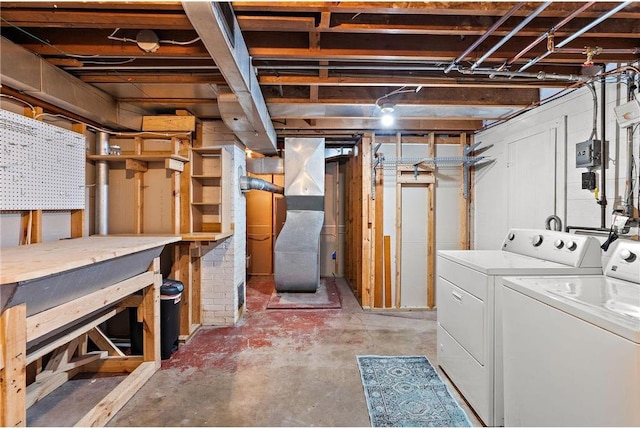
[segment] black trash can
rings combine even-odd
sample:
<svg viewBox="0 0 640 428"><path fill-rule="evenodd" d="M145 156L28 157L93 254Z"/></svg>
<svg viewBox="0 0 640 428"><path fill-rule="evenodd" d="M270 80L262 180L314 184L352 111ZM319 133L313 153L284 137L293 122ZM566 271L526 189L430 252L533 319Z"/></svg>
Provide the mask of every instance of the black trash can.
<svg viewBox="0 0 640 428"><path fill-rule="evenodd" d="M160 291L160 330L161 352L161 359L165 360L170 358L173 352L177 350L179 345L180 307L181 295L184 289L183 283L179 281L170 279L164 279ZM142 323L137 322L136 308L130 308L129 313L131 337L131 354L138 355L143 353L142 336Z"/></svg>

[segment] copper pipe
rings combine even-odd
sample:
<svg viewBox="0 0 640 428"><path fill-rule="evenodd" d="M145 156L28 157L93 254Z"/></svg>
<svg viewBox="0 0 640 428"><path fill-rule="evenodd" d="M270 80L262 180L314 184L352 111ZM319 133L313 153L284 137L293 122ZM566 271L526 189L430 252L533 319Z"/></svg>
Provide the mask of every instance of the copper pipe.
<svg viewBox="0 0 640 428"><path fill-rule="evenodd" d="M513 57L506 61L506 65L510 65L513 63L530 50L541 42L548 36L552 34L585 10L589 7L595 3L595 1L591 1L586 3L579 8L550 29L541 35L535 40L530 44Z"/></svg>
<svg viewBox="0 0 640 428"><path fill-rule="evenodd" d="M516 5L504 15L495 23L479 38L468 48L451 63L444 71L444 73L449 73L455 66L459 62L465 58L484 41L491 35L509 18L519 9L524 5L524 2L521 2Z"/></svg>

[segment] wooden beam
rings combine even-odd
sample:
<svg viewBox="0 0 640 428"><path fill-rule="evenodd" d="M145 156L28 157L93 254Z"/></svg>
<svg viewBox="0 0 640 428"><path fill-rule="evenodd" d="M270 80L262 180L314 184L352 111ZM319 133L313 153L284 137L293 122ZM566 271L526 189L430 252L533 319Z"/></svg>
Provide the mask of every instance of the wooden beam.
<svg viewBox="0 0 640 428"><path fill-rule="evenodd" d="M27 320L27 339L31 341L48 333L62 327L72 321L83 317L116 302L121 299L151 283L154 275L148 272L123 281L108 288L97 291L53 308L31 316Z"/></svg>
<svg viewBox="0 0 640 428"><path fill-rule="evenodd" d="M384 255L384 232L383 228L384 204L384 171L380 168L374 169L373 178L375 182L374 220L374 225L372 233L373 237L374 267L374 308L383 308Z"/></svg>
<svg viewBox="0 0 640 428"><path fill-rule="evenodd" d="M392 304L392 297L391 290L392 282L391 259L391 237L388 235L384 235L384 298L384 308L390 308Z"/></svg>
<svg viewBox="0 0 640 428"><path fill-rule="evenodd" d="M128 158L126 159L125 160L125 169L129 171L140 172L145 172L148 170L148 166L147 162Z"/></svg>
<svg viewBox="0 0 640 428"><path fill-rule="evenodd" d="M459 249L464 250L468 250L470 247L469 223L470 197L464 199L464 178L463 180L464 172L464 166L460 166L461 179L462 177L459 201L460 211L460 240ZM459 138L460 150L460 155L464 156L465 147L468 147L467 133L461 133Z"/></svg>
<svg viewBox="0 0 640 428"><path fill-rule="evenodd" d="M396 245L395 283L395 295L394 304L397 309L401 306L401 283L402 237L402 186L399 179L399 172L396 175L396 214L395 223ZM395 147L396 145L396 158L399 159L402 157L402 138L401 133L397 132L396 135Z"/></svg>
<svg viewBox="0 0 640 428"><path fill-rule="evenodd" d="M0 352L2 353L0 369L0 426L26 426L26 408L25 404L26 390L26 366L25 362L27 337L26 332L26 305L22 304L5 309L0 315Z"/></svg>
<svg viewBox="0 0 640 428"><path fill-rule="evenodd" d="M151 377L158 369L160 365L160 361L148 361L142 363L120 383L103 399L80 420L75 426L81 427L92 426L102 426L106 424L129 400Z"/></svg>
<svg viewBox="0 0 640 428"><path fill-rule="evenodd" d="M371 159L372 146L375 135L370 133L363 135L361 149L361 165L362 171L361 184L362 204L360 208L362 217L362 261L361 265L362 285L362 307L373 307L373 289L374 284L373 275L373 266L374 261L372 257L374 253L372 232L374 215L374 205L371 199L371 195L373 179L371 171Z"/></svg>
<svg viewBox="0 0 640 428"><path fill-rule="evenodd" d="M293 86L306 85L333 87L348 87L352 86L379 87L423 86L425 88L483 88L488 91L488 88L515 88L527 90L553 86L565 87L567 83L562 81L554 82L545 81L538 79L517 80L497 77L491 80L480 77L467 78L456 75L449 77L425 77L409 76L405 73L411 73L410 69L403 70L404 75L376 74L372 73L355 75L325 76L286 75L267 74L268 70L260 74L258 80L261 85ZM321 72L326 69L319 68ZM412 96L415 100L418 96Z"/></svg>
<svg viewBox="0 0 640 428"><path fill-rule="evenodd" d="M79 210L71 210L71 231L70 238L76 238L85 236L85 212L84 208Z"/></svg>
<svg viewBox="0 0 640 428"><path fill-rule="evenodd" d="M97 11L72 11L59 8L44 10L6 8L3 1L2 21L1 25L4 27L10 24L19 27L56 28L71 29L77 28L101 30L117 26L123 30L128 29L138 30L144 28L149 28L167 30L189 30L193 31L193 27L184 13L157 13L152 9L144 11L129 11L119 12L114 9L106 13L97 13ZM123 37L123 35L116 34L116 37ZM132 37L128 32L127 37Z"/></svg>
<svg viewBox="0 0 640 428"><path fill-rule="evenodd" d="M435 216L436 210L436 183L434 182L428 186L428 191L427 226L427 299L427 307L431 309L435 308L435 289L436 249L436 220ZM436 153L435 149L436 145L435 136L432 132L429 137L429 157L434 158Z"/></svg>
<svg viewBox="0 0 640 428"><path fill-rule="evenodd" d="M143 300L142 304L139 308L139 312L142 312L143 342L143 356L145 362L153 362L158 369L161 357L160 350L161 339L160 334L160 288L162 284L162 275L160 271L160 259L156 256L148 273L153 273L153 286L146 287L143 291Z"/></svg>

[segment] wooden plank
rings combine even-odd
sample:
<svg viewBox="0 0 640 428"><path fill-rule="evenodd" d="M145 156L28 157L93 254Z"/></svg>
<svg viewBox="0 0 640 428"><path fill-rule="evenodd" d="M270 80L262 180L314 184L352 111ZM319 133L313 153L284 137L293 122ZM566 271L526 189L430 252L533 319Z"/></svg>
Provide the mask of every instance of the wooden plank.
<svg viewBox="0 0 640 428"><path fill-rule="evenodd" d="M191 289L191 308L192 326L190 330L190 334L194 332L193 325L199 326L202 322L202 311L201 288L201 258L192 258L192 280L190 285Z"/></svg>
<svg viewBox="0 0 640 428"><path fill-rule="evenodd" d="M113 308L105 313L101 316L82 326L67 333L56 340L32 352L28 353L26 360L27 365L39 359L59 347L72 340L79 335L84 334L107 320L123 310L122 308Z"/></svg>
<svg viewBox="0 0 640 428"><path fill-rule="evenodd" d="M372 255L372 237L373 203L371 203L372 173L371 175L371 157L373 134L367 133L362 137L361 158L361 172L362 170L361 184L362 204L360 208L362 213L362 261L361 265L362 287L362 307L373 307L373 282Z"/></svg>
<svg viewBox="0 0 640 428"><path fill-rule="evenodd" d="M464 250L468 250L470 246L469 219L471 192L471 186L469 186L469 197L464 199L464 166L461 166L461 177L460 206L460 242L459 249ZM467 133L461 133L459 139L461 156L464 156L465 148L468 146ZM469 179L471 183L471 173Z"/></svg>
<svg viewBox="0 0 640 428"><path fill-rule="evenodd" d="M43 235L43 210L35 210L31 212L33 217L31 224L31 243L41 243Z"/></svg>
<svg viewBox="0 0 640 428"><path fill-rule="evenodd" d="M26 426L26 409L25 405L26 385L26 345L27 339L25 326L26 322L26 304L7 308L0 316L0 338L3 366L0 370L0 426Z"/></svg>
<svg viewBox="0 0 640 428"><path fill-rule="evenodd" d="M21 226L20 245L27 245L31 244L33 213L33 212L29 210L27 211L22 211L21 216Z"/></svg>
<svg viewBox="0 0 640 428"><path fill-rule="evenodd" d="M391 282L392 278L391 273L391 238L389 235L385 235L384 238L384 291L384 295L385 299L384 306L386 308L390 308L392 304L391 291Z"/></svg>
<svg viewBox="0 0 640 428"><path fill-rule="evenodd" d="M83 372L98 373L131 373L144 362L143 356L127 356L125 357L109 357L94 361L81 367Z"/></svg>
<svg viewBox="0 0 640 428"><path fill-rule="evenodd" d="M161 363L159 361L151 361L142 363L125 379L119 384L102 400L81 419L75 426L83 427L88 426L104 426L127 402L152 376L158 369Z"/></svg>
<svg viewBox="0 0 640 428"><path fill-rule="evenodd" d="M435 181L429 185L428 192L427 221L427 281L427 306L432 310L435 306L435 284L436 254L435 244L436 226L435 210L436 208L436 186ZM435 157L435 134L431 132L429 139L429 157Z"/></svg>
<svg viewBox="0 0 640 428"><path fill-rule="evenodd" d="M97 326L88 332L88 336L95 345L101 350L106 351L108 356L122 356L126 355L104 334Z"/></svg>
<svg viewBox="0 0 640 428"><path fill-rule="evenodd" d="M29 385L26 390L25 405L27 409L38 401L45 397L59 387L79 373L80 369L73 369L73 370L56 373L42 380L38 380Z"/></svg>
<svg viewBox="0 0 640 428"><path fill-rule="evenodd" d="M374 308L383 308L383 289L384 267L384 233L383 226L384 204L384 185L383 187L384 177L383 170L379 168L374 171L375 187L374 233L373 231L374 242Z"/></svg>
<svg viewBox="0 0 640 428"><path fill-rule="evenodd" d="M400 173L396 173L396 218L395 222L396 244L396 259L395 274L395 290L394 306L399 309L401 302L401 265L402 243L402 228L401 224L402 216L402 187L399 178ZM399 159L402 157L402 137L400 133L396 133L396 158Z"/></svg>
<svg viewBox="0 0 640 428"><path fill-rule="evenodd" d="M149 272L153 274L153 285L146 287L143 291L143 300L142 304L139 308L139 312L142 312L143 342L143 353L144 361L150 361L156 363L159 367L161 355L160 350L160 289L163 280L160 270L160 261L157 256L154 260Z"/></svg>
<svg viewBox="0 0 640 428"><path fill-rule="evenodd" d="M71 226L70 224L71 231L70 238L77 238L85 236L85 210L81 209L79 210L71 210L71 220L70 218Z"/></svg>
<svg viewBox="0 0 640 428"><path fill-rule="evenodd" d="M166 158L164 162L165 163L165 167L166 169L175 171L182 172L184 171L184 162L174 159L170 158Z"/></svg>
<svg viewBox="0 0 640 428"><path fill-rule="evenodd" d="M148 170L148 166L147 162L142 161L128 158L126 159L125 160L125 169L129 171L145 172Z"/></svg>
<svg viewBox="0 0 640 428"><path fill-rule="evenodd" d="M181 172L173 169L168 169L172 171L170 174L171 188L171 229L172 233L179 234L181 231L181 201L182 197L181 192ZM182 167L185 165L181 162L178 162ZM165 161L165 168L167 166Z"/></svg>
<svg viewBox="0 0 640 428"><path fill-rule="evenodd" d="M144 190L144 176L142 172L134 172L134 198L133 202L134 216L133 214L134 222L134 228L133 232L137 234L142 234L144 229L143 220L144 198L143 188Z"/></svg>
<svg viewBox="0 0 640 428"><path fill-rule="evenodd" d="M180 306L179 335L189 335L192 321L192 304L191 269L190 263L191 261L190 251L191 247L200 246L196 243L182 242L174 245L174 259L173 268L174 272L173 277L181 281L184 286L184 290L182 294Z"/></svg>
<svg viewBox="0 0 640 428"><path fill-rule="evenodd" d="M154 282L154 272L146 272L139 275L121 282L109 287L84 296L53 308L34 315L27 318L27 334L28 342L64 326L69 323L110 305L127 296Z"/></svg>
<svg viewBox="0 0 640 428"><path fill-rule="evenodd" d="M190 204L191 184L191 162L183 163L183 170L181 175L180 173L180 183L179 187L180 197L180 233L188 233L192 231L191 208Z"/></svg>
<svg viewBox="0 0 640 428"><path fill-rule="evenodd" d="M168 235L156 236L152 235L136 236L104 236L92 235L92 236L69 240L60 240L43 243L37 246L22 246L3 248L0 260L0 285L29 280L54 274L146 250L163 246L180 240L180 236ZM29 264L23 261L29 259Z"/></svg>
<svg viewBox="0 0 640 428"><path fill-rule="evenodd" d="M142 131L161 131L192 132L196 130L196 117L191 115L183 116L185 115L179 115L175 116L143 116L142 121Z"/></svg>

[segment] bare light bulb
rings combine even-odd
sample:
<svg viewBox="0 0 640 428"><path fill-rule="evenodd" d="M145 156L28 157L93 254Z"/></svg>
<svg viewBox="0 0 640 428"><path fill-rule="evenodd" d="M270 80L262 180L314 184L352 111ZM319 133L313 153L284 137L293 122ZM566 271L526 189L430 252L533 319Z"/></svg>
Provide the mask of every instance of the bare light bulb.
<svg viewBox="0 0 640 428"><path fill-rule="evenodd" d="M385 113L381 118L381 124L385 127L391 127L394 123L395 119L393 115L390 113Z"/></svg>

